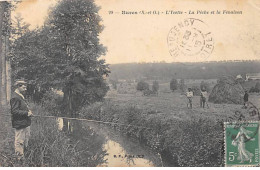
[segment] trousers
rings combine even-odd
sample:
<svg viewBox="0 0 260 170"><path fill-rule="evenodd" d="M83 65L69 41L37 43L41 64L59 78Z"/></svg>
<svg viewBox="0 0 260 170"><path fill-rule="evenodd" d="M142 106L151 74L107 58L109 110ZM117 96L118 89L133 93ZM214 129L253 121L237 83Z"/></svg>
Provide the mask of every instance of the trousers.
<svg viewBox="0 0 260 170"><path fill-rule="evenodd" d="M28 143L30 135L30 126L27 127L22 129L15 129L15 143L14 141L15 149L15 153L18 157L19 159L24 158L24 148L28 146Z"/></svg>

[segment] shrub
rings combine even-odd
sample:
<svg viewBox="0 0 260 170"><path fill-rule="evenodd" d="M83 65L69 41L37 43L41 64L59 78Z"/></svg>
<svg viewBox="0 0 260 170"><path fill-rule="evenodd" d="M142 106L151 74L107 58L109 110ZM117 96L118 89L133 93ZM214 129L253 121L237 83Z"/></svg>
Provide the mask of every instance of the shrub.
<svg viewBox="0 0 260 170"><path fill-rule="evenodd" d="M260 82L257 82L255 86L255 92L259 93L260 91Z"/></svg>
<svg viewBox="0 0 260 170"><path fill-rule="evenodd" d="M51 113L53 115L59 115L61 110L62 102L62 96L54 91L51 90L44 93L42 101L42 105L46 111Z"/></svg>
<svg viewBox="0 0 260 170"><path fill-rule="evenodd" d="M178 87L178 81L177 80L173 78L170 83L170 88L172 91L172 93L175 89L176 91Z"/></svg>
<svg viewBox="0 0 260 170"><path fill-rule="evenodd" d="M181 79L179 84L180 88L180 89L182 93L185 92L185 83L184 79Z"/></svg>
<svg viewBox="0 0 260 170"><path fill-rule="evenodd" d="M201 90L204 89L208 92L210 92L210 86L207 82L201 81L200 88Z"/></svg>
<svg viewBox="0 0 260 170"><path fill-rule="evenodd" d="M149 89L149 84L148 83L144 81L141 81L137 83L137 85L136 89L139 91L143 91Z"/></svg>
<svg viewBox="0 0 260 170"><path fill-rule="evenodd" d="M159 88L159 85L158 81L153 81L152 90L154 92L158 92Z"/></svg>
<svg viewBox="0 0 260 170"><path fill-rule="evenodd" d="M200 96L201 92L200 88L197 86L192 86L193 95L196 96Z"/></svg>

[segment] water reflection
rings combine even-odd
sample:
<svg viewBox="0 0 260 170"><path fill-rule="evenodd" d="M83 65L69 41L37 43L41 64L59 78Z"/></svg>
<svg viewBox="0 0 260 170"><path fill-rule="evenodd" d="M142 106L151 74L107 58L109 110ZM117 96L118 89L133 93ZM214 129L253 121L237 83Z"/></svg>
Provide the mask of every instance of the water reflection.
<svg viewBox="0 0 260 170"><path fill-rule="evenodd" d="M64 121L61 118L57 119L58 126L60 130L65 129L70 131L69 133L72 138L79 141L84 148L84 144L91 142L90 139L86 140L86 133L87 133L93 136L91 138L99 136L104 139L102 144L100 140L92 140L91 145L96 148L92 154L97 155L93 157L98 157L103 160L95 166L104 167L104 166L111 167L148 167L161 166L159 157L155 154L148 151L142 147L140 145L138 142L133 142L119 134L119 132L113 130L107 126L94 123L84 122L75 120L71 121ZM104 157L100 157L97 153L101 154Z"/></svg>

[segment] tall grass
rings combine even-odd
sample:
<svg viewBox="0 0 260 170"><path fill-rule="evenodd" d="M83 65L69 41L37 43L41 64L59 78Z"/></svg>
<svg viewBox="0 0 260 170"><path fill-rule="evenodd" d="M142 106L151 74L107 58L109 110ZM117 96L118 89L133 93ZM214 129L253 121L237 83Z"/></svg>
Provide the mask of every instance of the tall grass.
<svg viewBox="0 0 260 170"><path fill-rule="evenodd" d="M203 116L199 114L193 115L186 119L179 119L168 114L153 114L157 112L148 112L143 109L139 109L132 105L128 105L120 106L112 102L106 102L102 103L98 103L94 105L83 108L81 111L81 115L91 119L115 122L125 124L125 126L119 125L111 125L118 130L128 136L131 136L139 140L144 145L148 146L156 152L159 152L162 156L165 166L223 166L224 161L223 148L223 129L221 125L214 120ZM134 126L142 126L147 128L139 128ZM128 125L134 125L132 126L126 126Z"/></svg>
<svg viewBox="0 0 260 170"><path fill-rule="evenodd" d="M37 166L44 167L42 166L61 167L67 167L90 166L94 167L104 162L105 151L102 150L102 146L105 141L104 137L98 135L92 130L87 128L83 129L80 129L80 123L73 123L79 125L78 128L74 128L74 132L60 131L58 128L57 121L54 119L34 117L32 119L31 131L31 135L28 148L25 152L25 163L22 164L16 160L13 147L14 137L13 130L10 125L6 126L6 130L8 135L6 141L4 141L4 149L1 150L1 154L5 156L0 157L0 166ZM35 115L51 115L45 109L36 105L31 105L32 111ZM76 138L74 134L76 134L79 133L82 138Z"/></svg>

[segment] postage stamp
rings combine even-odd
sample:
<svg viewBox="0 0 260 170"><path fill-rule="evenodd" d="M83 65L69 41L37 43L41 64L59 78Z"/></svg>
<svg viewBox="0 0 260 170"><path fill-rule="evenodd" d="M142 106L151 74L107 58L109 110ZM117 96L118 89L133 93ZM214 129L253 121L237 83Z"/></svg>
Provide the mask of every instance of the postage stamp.
<svg viewBox="0 0 260 170"><path fill-rule="evenodd" d="M254 121L256 122L226 122L224 123L225 145L225 166L259 166L259 160L260 162L259 155L259 145L260 147L259 138L259 121Z"/></svg>
<svg viewBox="0 0 260 170"><path fill-rule="evenodd" d="M178 23L174 26L171 29L168 35L167 40L170 55L174 57L186 55L184 56L192 56L197 58L195 59L201 59L205 60L212 52L214 48L214 41L212 35L212 33L204 22L198 19L192 18L188 18Z"/></svg>

